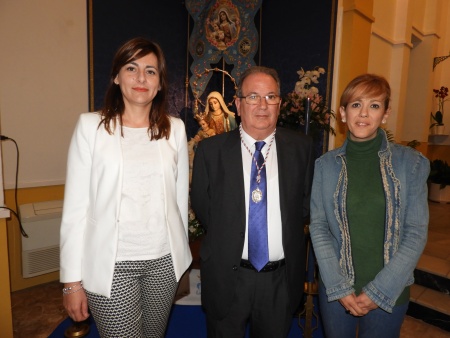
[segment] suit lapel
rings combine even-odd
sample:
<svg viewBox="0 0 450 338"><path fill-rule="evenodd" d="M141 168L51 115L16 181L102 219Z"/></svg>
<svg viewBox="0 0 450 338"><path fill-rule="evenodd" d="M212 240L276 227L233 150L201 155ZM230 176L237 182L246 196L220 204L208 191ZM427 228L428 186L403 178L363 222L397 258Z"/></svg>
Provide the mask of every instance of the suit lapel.
<svg viewBox="0 0 450 338"><path fill-rule="evenodd" d="M230 203L233 203L236 212L240 219L244 221L243 225L245 226L245 195L242 158L241 147L241 143L239 133L239 129L236 129L227 133L228 137L226 141L223 144L222 155L221 162L224 168L225 175L230 175L234 180L232 186L228 187L224 187L224 191L228 191Z"/></svg>
<svg viewBox="0 0 450 338"><path fill-rule="evenodd" d="M292 162L295 158L288 140L285 136L282 129L278 128L275 136L277 148L278 174L280 205L281 212L282 224L286 224L286 214L287 216L286 208L289 204L289 201L286 195L288 188L289 181L288 180L289 175L293 174L289 168L292 167Z"/></svg>

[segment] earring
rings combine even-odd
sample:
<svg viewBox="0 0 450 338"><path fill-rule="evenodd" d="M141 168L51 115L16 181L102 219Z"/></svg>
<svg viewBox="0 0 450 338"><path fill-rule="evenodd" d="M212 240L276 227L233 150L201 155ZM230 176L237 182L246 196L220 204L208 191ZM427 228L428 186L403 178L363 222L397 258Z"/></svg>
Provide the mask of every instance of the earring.
<svg viewBox="0 0 450 338"><path fill-rule="evenodd" d="M386 120L382 120L382 124L385 124L386 122Z"/></svg>
<svg viewBox="0 0 450 338"><path fill-rule="evenodd" d="M344 118L342 118L342 122L345 123L346 123L346 119Z"/></svg>

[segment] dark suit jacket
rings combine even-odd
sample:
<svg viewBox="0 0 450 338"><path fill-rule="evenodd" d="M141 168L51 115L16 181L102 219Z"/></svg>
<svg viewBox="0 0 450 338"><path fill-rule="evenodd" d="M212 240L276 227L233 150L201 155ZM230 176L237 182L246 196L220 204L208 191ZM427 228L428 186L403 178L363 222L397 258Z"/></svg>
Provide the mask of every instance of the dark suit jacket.
<svg viewBox="0 0 450 338"><path fill-rule="evenodd" d="M216 136L201 141L195 153L191 191L191 205L197 217L207 232L200 250L202 290L202 304L209 315L219 319L225 317L229 310L237 286L237 280L244 243L246 218L243 169L239 129ZM280 203L282 223L282 239L286 262L290 301L290 309L294 312L298 306L303 292L305 271L305 254L304 221L309 215L310 194L314 163L313 156L312 140L301 133L277 127L275 138L277 150ZM268 205L269 208L278 207Z"/></svg>

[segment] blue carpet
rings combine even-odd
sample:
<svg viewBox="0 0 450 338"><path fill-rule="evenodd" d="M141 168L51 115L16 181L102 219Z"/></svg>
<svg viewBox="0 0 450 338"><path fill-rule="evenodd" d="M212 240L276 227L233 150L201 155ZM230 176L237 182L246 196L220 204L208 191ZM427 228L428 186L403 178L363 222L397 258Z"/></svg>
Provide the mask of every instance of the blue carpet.
<svg viewBox="0 0 450 338"><path fill-rule="evenodd" d="M166 338L206 338L206 332L205 315L200 306L174 305L170 316L166 336ZM48 338L60 338L64 337L64 332L73 322L67 317L55 330ZM288 338L303 337L303 332L298 323L298 318L294 318ZM99 336L96 326L91 318L91 327L90 332L85 338L98 338ZM320 325L317 329L313 331L313 338L323 338L323 334ZM312 327L313 326L317 325L313 319ZM301 320L302 325L304 325L304 317Z"/></svg>
<svg viewBox="0 0 450 338"><path fill-rule="evenodd" d="M174 305L172 311L167 328L166 338L206 338L206 331L205 316L200 306L178 305ZM73 322L67 317L48 338L64 338L64 332ZM303 330L298 325L298 318L294 318L292 321L292 326L288 338L303 337ZM91 320L91 329L86 338L98 338L99 336L97 329L93 320ZM323 338L323 334L320 325L317 329L313 331L313 338ZM301 322L304 325L305 320L302 317ZM315 321L313 321L313 326L316 326Z"/></svg>

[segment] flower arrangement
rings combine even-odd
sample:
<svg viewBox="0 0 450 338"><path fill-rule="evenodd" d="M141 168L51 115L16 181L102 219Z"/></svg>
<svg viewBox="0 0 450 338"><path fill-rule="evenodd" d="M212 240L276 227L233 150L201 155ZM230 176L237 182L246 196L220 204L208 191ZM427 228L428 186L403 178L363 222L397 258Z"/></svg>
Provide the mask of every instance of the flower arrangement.
<svg viewBox="0 0 450 338"><path fill-rule="evenodd" d="M188 231L189 239L191 242L196 240L199 237L204 234L204 229L196 217L194 212L190 206L189 205L188 220Z"/></svg>
<svg viewBox="0 0 450 338"><path fill-rule="evenodd" d="M433 93L434 93L436 98L438 98L438 109L435 114L431 113L431 117L435 122L430 125L430 129L431 128L435 126L442 126L444 125L443 121L444 103L449 99L445 99L448 95L448 87L441 86L441 88L439 89L433 89Z"/></svg>
<svg viewBox="0 0 450 338"><path fill-rule="evenodd" d="M313 84L318 84L320 75L325 73L325 69L321 67L316 68L305 72L302 67L297 73L300 79L296 83L293 91L288 93L283 99L277 124L280 126L296 130L304 129L316 140L320 138L323 132L330 133L336 135L335 129L330 124L330 119L335 117L334 112L329 109L324 101L323 96L319 94L319 89Z"/></svg>

